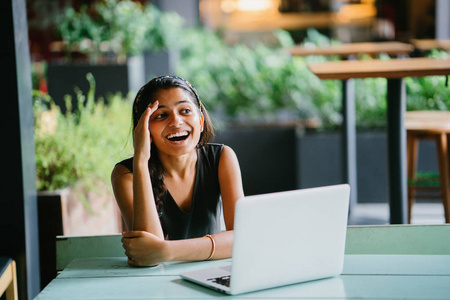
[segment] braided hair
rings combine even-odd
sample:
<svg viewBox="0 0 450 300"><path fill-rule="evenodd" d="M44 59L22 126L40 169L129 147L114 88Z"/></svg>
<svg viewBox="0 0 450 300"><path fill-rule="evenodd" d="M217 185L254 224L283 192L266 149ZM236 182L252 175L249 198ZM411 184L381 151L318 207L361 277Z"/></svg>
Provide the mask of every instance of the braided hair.
<svg viewBox="0 0 450 300"><path fill-rule="evenodd" d="M204 127L197 145L198 149L203 147L210 141L214 140L214 129L210 118L195 88L187 81L177 76L161 76L151 80L140 89L137 94L134 101L132 111L133 130L135 129L140 118L149 105L153 104L156 100L155 95L158 91L174 88L180 88L187 92L192 98L193 102L197 105L200 113L203 113L204 119ZM158 150L155 145L152 145L151 150L151 154L149 162L149 169L155 201L159 214L163 213L162 212L163 203L162 199L167 194L167 189L164 183L163 177L166 171L160 160Z"/></svg>

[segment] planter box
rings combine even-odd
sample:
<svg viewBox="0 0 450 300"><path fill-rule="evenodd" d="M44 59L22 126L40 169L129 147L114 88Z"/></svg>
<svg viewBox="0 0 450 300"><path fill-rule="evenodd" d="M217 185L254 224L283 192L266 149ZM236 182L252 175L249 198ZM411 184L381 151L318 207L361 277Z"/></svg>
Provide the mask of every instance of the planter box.
<svg viewBox="0 0 450 300"><path fill-rule="evenodd" d="M102 96L106 101L106 96L110 94L114 94L118 92L125 96L133 88L129 86L129 74L134 72L129 70L134 64L88 65L90 64L71 64L63 65L49 63L47 72L48 92L57 105L61 107L62 112L66 111L64 96L68 94L72 96L72 107L76 109L77 105L76 95L74 90L77 86L86 96L89 89L89 83L86 78L86 73L92 73L96 82L95 95L95 100ZM141 82L144 81L142 77Z"/></svg>
<svg viewBox="0 0 450 300"><path fill-rule="evenodd" d="M129 92L128 83L128 67L126 64L122 65L100 65L78 64L73 64L63 65L49 63L47 72L48 88L49 95L54 99L55 103L65 110L64 96L68 94L72 96L72 107L77 107L76 96L74 90L76 86L86 95L89 89L89 84L86 78L86 73L92 73L96 82L96 99L101 96L105 97L109 94L119 92L125 95Z"/></svg>
<svg viewBox="0 0 450 300"><path fill-rule="evenodd" d="M48 92L55 102L65 113L65 106L64 97L67 93L72 96L72 107L77 107L76 95L74 91L76 86L86 95L89 89L89 84L86 78L86 73L92 73L96 82L95 99L102 97L106 100L107 95L119 92L124 96L131 92L136 92L150 79L156 76L167 75L173 75L177 63L180 55L178 50L170 50L172 51L150 52L140 56L129 57L126 64L102 64L96 65L84 63L66 64L61 64L49 63L47 71Z"/></svg>
<svg viewBox="0 0 450 300"><path fill-rule="evenodd" d="M216 141L230 146L237 154L241 168L245 195L249 195L343 183L343 171L341 141L340 133L336 132L328 133L305 133L301 130L293 128L236 128L223 130L217 134ZM358 203L382 203L388 201L387 160L386 132L374 132L358 132L357 137L357 149ZM419 147L419 160L418 171L437 171L435 148L432 142L420 142Z"/></svg>
<svg viewBox="0 0 450 300"><path fill-rule="evenodd" d="M41 288L44 288L56 275L56 236L61 235L71 236L78 235L92 235L122 233L120 213L115 202L113 196L106 193L98 194L91 192L85 196L91 207L87 209L77 193L71 188L50 192L38 192L38 199L39 237L40 249L41 279Z"/></svg>
<svg viewBox="0 0 450 300"><path fill-rule="evenodd" d="M231 147L236 153L240 163L245 195L250 195L273 192L295 189L300 186L299 159L298 153L299 143L298 133L296 128L268 127L266 128L236 128L223 130L217 134L216 142L225 144Z"/></svg>

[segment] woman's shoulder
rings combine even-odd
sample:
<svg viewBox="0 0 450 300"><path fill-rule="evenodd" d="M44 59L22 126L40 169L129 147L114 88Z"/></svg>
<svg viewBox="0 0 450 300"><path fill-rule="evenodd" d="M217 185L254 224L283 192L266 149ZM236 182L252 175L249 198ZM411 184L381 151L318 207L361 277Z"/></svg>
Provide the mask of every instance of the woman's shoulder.
<svg viewBox="0 0 450 300"><path fill-rule="evenodd" d="M216 143L208 143L204 148L208 151L217 152L221 152L224 146L225 146L224 144Z"/></svg>
<svg viewBox="0 0 450 300"><path fill-rule="evenodd" d="M203 147L199 149L199 154L204 157L208 159L208 160L212 159L214 160L219 159L221 154L224 147L224 145L222 144L212 143L208 143Z"/></svg>
<svg viewBox="0 0 450 300"><path fill-rule="evenodd" d="M130 172L133 172L133 157L131 157L126 159L125 159L117 163L116 166L119 165L126 167Z"/></svg>
<svg viewBox="0 0 450 300"><path fill-rule="evenodd" d="M133 167L132 169L133 164L133 160L134 159L130 158L119 162L115 165L111 173L111 182L113 186L117 184L122 184L119 182L123 182L122 179L129 180L132 178L132 173ZM124 175L128 175L126 176L122 176ZM131 173L131 177L129 175L130 175Z"/></svg>
<svg viewBox="0 0 450 300"><path fill-rule="evenodd" d="M198 162L202 165L209 168L217 169L219 163L222 150L224 146L223 144L209 143L199 149L198 150Z"/></svg>

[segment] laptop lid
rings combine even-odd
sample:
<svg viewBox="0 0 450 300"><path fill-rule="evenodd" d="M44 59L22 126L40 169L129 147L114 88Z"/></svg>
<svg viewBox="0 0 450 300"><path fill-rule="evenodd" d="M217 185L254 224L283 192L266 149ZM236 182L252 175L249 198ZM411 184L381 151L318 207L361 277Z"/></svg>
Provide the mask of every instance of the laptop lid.
<svg viewBox="0 0 450 300"><path fill-rule="evenodd" d="M343 268L350 188L348 184L338 185L244 197L236 203L235 214L233 252L230 288L230 294L236 294L339 275Z"/></svg>

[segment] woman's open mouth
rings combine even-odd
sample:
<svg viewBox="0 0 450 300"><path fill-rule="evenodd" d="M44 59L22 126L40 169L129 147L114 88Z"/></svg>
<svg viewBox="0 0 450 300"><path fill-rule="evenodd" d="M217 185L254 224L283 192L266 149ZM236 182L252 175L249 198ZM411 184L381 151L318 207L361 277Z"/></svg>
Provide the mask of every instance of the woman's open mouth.
<svg viewBox="0 0 450 300"><path fill-rule="evenodd" d="M183 141L187 139L189 135L189 132L187 131L180 131L182 132L173 133L168 135L168 136L165 138L171 142L179 142Z"/></svg>

